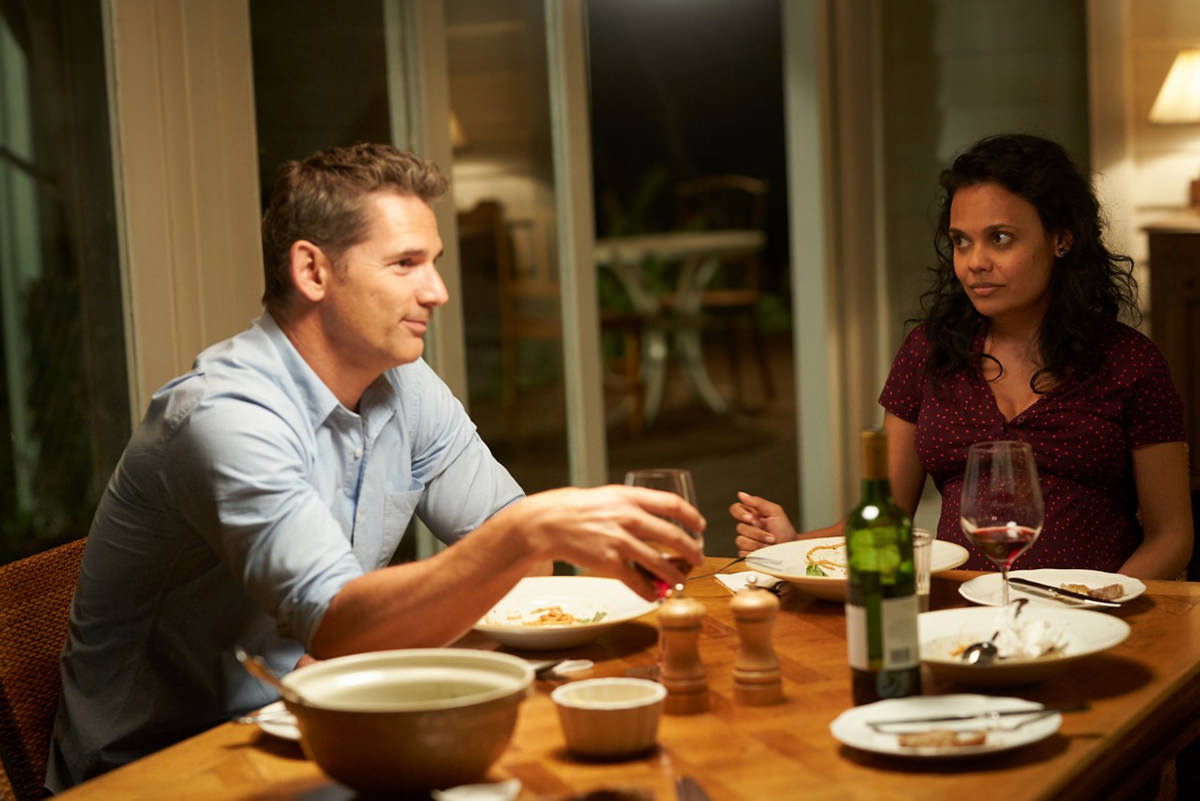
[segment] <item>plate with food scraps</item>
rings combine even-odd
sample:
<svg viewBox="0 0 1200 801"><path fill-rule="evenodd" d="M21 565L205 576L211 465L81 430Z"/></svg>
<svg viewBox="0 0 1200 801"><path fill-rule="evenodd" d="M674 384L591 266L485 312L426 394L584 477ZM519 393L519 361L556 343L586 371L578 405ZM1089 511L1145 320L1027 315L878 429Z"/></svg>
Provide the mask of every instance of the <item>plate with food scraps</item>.
<svg viewBox="0 0 1200 801"><path fill-rule="evenodd" d="M951 694L889 699L852 708L840 714L829 726L833 736L846 745L862 750L903 757L943 759L969 757L1005 751L1045 739L1058 731L1062 721L1061 713L1042 710L1042 705L1025 699L968 694ZM972 715L965 719L901 723L892 721ZM1027 708L1030 714L1011 714Z"/></svg>
<svg viewBox="0 0 1200 801"><path fill-rule="evenodd" d="M1010 610L979 606L922 613L917 617L921 659L934 674L968 686L1011 686L1032 684L1052 678L1064 672L1080 659L1116 646L1129 636L1130 626L1120 618L1090 610L1028 606L1013 620ZM996 641L1001 657L989 664L970 664L962 660L962 652L971 644L988 640L999 630Z"/></svg>
<svg viewBox="0 0 1200 801"><path fill-rule="evenodd" d="M843 536L796 540L765 547L746 556L746 565L756 571L785 580L817 598L835 601L845 601L846 554ZM934 540L931 555L931 571L935 573L955 568L966 562L969 556L967 549L955 543Z"/></svg>
<svg viewBox="0 0 1200 801"><path fill-rule="evenodd" d="M1009 571L1009 578L1023 578L1050 586L1121 603L1134 599L1146 592L1146 586L1138 579L1120 574L1093 570L1044 568ZM995 572L982 575L960 585L959 594L971 602L988 606L999 606L1002 602L1001 574ZM1010 600L1027 597L1030 606L1069 608L1116 608L1081 600L1076 601L1054 596L1051 593L1009 582Z"/></svg>
<svg viewBox="0 0 1200 801"><path fill-rule="evenodd" d="M654 610L657 604L642 598L617 579L583 576L545 576L524 578L482 618L474 625L475 629L510 647L525 650L553 650L573 647L589 642L614 625L638 618Z"/></svg>

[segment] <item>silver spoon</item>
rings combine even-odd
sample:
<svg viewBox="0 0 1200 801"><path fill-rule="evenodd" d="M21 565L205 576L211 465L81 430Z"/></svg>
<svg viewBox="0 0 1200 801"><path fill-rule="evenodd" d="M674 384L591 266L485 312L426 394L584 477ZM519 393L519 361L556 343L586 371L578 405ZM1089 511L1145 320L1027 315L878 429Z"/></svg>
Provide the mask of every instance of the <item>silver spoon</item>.
<svg viewBox="0 0 1200 801"><path fill-rule="evenodd" d="M984 641L971 644L963 651L960 658L966 663L976 665L987 665L995 661L999 656L999 651L994 642L1000 632L998 628L988 641ZM1015 622L1028 599L1021 598L1014 601L1015 607L1010 622Z"/></svg>
<svg viewBox="0 0 1200 801"><path fill-rule="evenodd" d="M276 688L284 699L294 704L304 706L306 704L295 691L285 686L278 677L273 674L261 656L248 654L241 646L236 646L235 655L237 659L248 672L256 678Z"/></svg>

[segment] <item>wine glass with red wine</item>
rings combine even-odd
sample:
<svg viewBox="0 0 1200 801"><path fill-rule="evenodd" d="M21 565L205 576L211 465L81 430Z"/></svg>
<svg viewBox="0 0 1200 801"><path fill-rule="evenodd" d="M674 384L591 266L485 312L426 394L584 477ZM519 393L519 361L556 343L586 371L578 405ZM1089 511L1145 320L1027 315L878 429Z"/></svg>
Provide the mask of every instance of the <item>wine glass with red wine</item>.
<svg viewBox="0 0 1200 801"><path fill-rule="evenodd" d="M630 486L637 486L666 491L679 495L692 506L696 506L696 494L691 473L688 469L657 468L632 470L626 473L624 483ZM673 588L638 564L637 568L653 582L659 599L667 598L673 592L682 592L682 584ZM676 554L667 546L660 545L663 555L685 576L691 571L692 565L684 558ZM694 539L703 547L702 533L685 530Z"/></svg>
<svg viewBox="0 0 1200 801"><path fill-rule="evenodd" d="M1009 605L1008 572L1015 560L1030 547L1040 534L1044 523L1044 508L1032 448L1028 443L1011 441L996 441L972 444L968 451L960 511L960 521L963 532L979 550L1001 569L1003 606Z"/></svg>

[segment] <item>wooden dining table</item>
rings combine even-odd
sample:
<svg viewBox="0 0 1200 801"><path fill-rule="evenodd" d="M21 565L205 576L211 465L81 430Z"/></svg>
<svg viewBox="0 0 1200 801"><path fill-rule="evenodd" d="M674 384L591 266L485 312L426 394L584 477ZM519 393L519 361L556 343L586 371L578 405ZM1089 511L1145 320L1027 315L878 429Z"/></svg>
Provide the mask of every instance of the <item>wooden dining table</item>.
<svg viewBox="0 0 1200 801"><path fill-rule="evenodd" d="M944 799L948 801L983 799L1121 799L1155 779L1177 751L1200 733L1200 583L1149 581L1148 592L1114 612L1131 625L1130 638L1110 650L1075 661L1063 675L1034 686L976 690L937 680L924 669L924 693L980 692L1021 697L1048 704L1087 703L1086 711L1065 714L1057 734L1012 751L952 759L915 759L878 755L843 746L830 734L830 722L851 705L842 604L814 599L791 585L783 591L772 639L781 667L785 699L779 705L752 707L733 702L733 668L739 641L730 608L731 592L707 574L730 560L709 557L686 592L707 608L698 647L708 675L710 709L697 715L663 715L656 750L622 761L586 761L567 752L550 694L556 682L538 680L523 705L513 740L485 780L520 779L522 800L583 798L602 789L616 793L605 797L675 798L674 780L685 775L693 777L714 801L741 799ZM64 801L178 799L290 800L323 801L357 798L353 791L330 780L294 743L269 736L252 725L226 723L63 793ZM611 627L596 642L567 651L527 656L582 657L596 662L591 672L571 676L653 675L659 658L654 613ZM956 589L977 572L951 571L933 577L931 605L935 609L966 605ZM496 644L474 632L459 644L494 649Z"/></svg>

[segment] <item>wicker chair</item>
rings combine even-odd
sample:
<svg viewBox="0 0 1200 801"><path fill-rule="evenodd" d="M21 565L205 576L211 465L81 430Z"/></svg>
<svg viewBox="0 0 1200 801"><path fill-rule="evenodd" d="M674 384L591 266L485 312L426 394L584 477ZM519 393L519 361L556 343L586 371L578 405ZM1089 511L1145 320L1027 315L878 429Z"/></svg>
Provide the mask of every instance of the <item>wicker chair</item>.
<svg viewBox="0 0 1200 801"><path fill-rule="evenodd" d="M70 604L76 583L86 537L0 567L0 758L17 801L45 798L43 786L48 748L60 689L59 658L66 636Z"/></svg>

